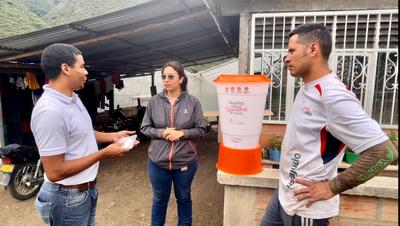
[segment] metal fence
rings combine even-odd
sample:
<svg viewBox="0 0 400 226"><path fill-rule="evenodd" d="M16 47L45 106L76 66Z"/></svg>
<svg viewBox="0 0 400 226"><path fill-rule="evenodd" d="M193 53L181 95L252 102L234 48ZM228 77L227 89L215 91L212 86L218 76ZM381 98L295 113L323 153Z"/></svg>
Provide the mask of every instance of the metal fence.
<svg viewBox="0 0 400 226"><path fill-rule="evenodd" d="M272 85L267 98L266 108L272 110L276 115L268 117L264 120L280 123L285 123L290 113L294 98L302 82L299 78L292 77L283 63L283 58L287 53L288 40L287 35L295 26L305 23L320 23L325 25L330 31L332 35L333 47L329 62L331 68L356 95L360 100L365 110L384 128L398 128L398 96L398 15L397 9L389 10L347 11L303 12L253 14L252 19L250 73L263 73L272 79Z"/></svg>

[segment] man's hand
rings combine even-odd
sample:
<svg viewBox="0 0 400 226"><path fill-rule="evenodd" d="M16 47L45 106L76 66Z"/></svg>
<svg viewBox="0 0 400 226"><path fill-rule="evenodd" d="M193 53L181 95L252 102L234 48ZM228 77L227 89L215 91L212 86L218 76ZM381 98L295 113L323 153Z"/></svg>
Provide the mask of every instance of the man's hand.
<svg viewBox="0 0 400 226"><path fill-rule="evenodd" d="M310 206L315 202L323 200L327 200L335 196L331 191L328 184L328 181L314 182L309 181L307 180L296 178L295 181L296 182L305 186L307 187L294 191L295 198L296 196L297 201L301 201L307 199L306 207Z"/></svg>
<svg viewBox="0 0 400 226"><path fill-rule="evenodd" d="M123 144L119 143L112 143L105 148L100 151L103 151L105 156L108 158L117 157L122 156L129 152L129 149L123 148Z"/></svg>
<svg viewBox="0 0 400 226"><path fill-rule="evenodd" d="M136 133L135 131L130 131L125 130L117 132L114 133L110 133L112 142L118 142L121 138L126 137L132 135Z"/></svg>

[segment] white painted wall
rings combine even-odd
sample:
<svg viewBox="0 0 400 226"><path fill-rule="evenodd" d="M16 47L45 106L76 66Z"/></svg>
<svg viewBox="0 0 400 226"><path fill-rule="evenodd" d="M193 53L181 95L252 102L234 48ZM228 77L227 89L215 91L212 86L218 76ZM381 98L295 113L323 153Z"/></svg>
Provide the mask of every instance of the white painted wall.
<svg viewBox="0 0 400 226"><path fill-rule="evenodd" d="M194 74L187 72L188 80L188 92L198 98L202 105L203 111L218 111L218 104L216 91L214 85L212 84L212 80L222 74L238 74L238 60L234 58L234 60L227 62L201 72ZM121 90L114 89L114 106L120 105L122 107L137 106L136 96L144 97L145 96L150 97L151 76L144 77L128 78L124 79L124 88ZM154 76L155 78L155 85L157 88L157 93L161 92L163 88L161 77L161 72L157 71ZM147 105L147 101L142 101L141 105Z"/></svg>

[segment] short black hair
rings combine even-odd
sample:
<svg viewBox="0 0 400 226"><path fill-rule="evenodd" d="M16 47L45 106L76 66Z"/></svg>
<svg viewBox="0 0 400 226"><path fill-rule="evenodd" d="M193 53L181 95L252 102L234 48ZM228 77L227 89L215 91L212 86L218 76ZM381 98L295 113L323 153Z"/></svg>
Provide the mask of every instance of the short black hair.
<svg viewBox="0 0 400 226"><path fill-rule="evenodd" d="M184 70L184 66L177 61L170 61L166 63L165 63L161 70L161 73L164 74L164 69L167 67L172 67L178 74L179 78L182 78L183 76L183 81L180 85L182 91L187 91L188 78L187 77Z"/></svg>
<svg viewBox="0 0 400 226"><path fill-rule="evenodd" d="M66 64L72 67L75 64L77 55L82 55L81 51L75 47L69 44L59 43L55 43L45 48L42 54L41 59L41 67L43 71L49 80L57 79L61 72L61 65L65 63Z"/></svg>
<svg viewBox="0 0 400 226"><path fill-rule="evenodd" d="M304 24L297 26L291 31L290 31L288 35L290 39L293 35L298 35L300 40L301 41L305 44L309 44L313 42L317 42L321 47L322 56L327 60L328 60L332 49L332 40L331 35L327 28L324 25L315 23L311 23L307 24Z"/></svg>

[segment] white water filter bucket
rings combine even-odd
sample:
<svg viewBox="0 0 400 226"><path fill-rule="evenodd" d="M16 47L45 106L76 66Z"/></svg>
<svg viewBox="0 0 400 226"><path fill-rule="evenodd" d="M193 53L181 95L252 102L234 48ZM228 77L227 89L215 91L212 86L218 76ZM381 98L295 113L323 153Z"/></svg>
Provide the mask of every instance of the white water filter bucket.
<svg viewBox="0 0 400 226"><path fill-rule="evenodd" d="M227 147L237 149L251 149L256 148L259 144L259 138L261 131L265 108L266 99L270 82L268 78L262 75L222 75L214 80L217 89L221 131L222 132L223 144Z"/></svg>

